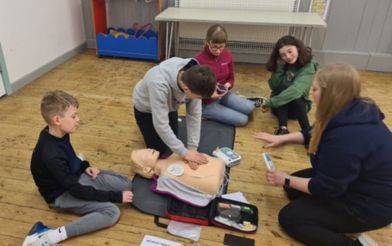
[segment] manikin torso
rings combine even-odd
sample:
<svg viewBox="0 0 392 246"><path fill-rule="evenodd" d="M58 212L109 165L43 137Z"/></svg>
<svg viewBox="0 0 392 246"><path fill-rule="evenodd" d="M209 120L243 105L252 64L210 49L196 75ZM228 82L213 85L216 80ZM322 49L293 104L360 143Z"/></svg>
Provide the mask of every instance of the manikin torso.
<svg viewBox="0 0 392 246"><path fill-rule="evenodd" d="M134 163L134 171L143 176L149 178L151 178L154 174L159 176L164 175L176 180L181 183L188 186L209 194L213 196L217 194L223 182L225 169L225 165L223 161L206 155L208 163L203 165L199 165L196 170L191 169L184 161L181 157L175 154L166 159L162 159L158 160L159 153L157 151L149 149L142 149L140 150L136 150L132 152L132 159ZM178 172L172 172L174 166Z"/></svg>

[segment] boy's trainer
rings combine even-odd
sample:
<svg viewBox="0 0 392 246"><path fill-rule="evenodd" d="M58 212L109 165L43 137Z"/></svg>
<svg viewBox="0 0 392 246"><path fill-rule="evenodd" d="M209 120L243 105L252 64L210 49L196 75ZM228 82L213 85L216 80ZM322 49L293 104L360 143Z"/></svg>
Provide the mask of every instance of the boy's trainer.
<svg viewBox="0 0 392 246"><path fill-rule="evenodd" d="M23 246L53 246L57 244L55 244L49 243L48 240L47 233L50 228L49 228L39 221L40 222L35 223L28 234L23 243Z"/></svg>

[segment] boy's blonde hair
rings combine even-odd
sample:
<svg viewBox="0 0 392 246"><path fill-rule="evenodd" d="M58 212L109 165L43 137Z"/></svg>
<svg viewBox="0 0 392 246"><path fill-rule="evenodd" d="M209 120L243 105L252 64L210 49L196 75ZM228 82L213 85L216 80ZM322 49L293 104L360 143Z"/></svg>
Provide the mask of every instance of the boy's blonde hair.
<svg viewBox="0 0 392 246"><path fill-rule="evenodd" d="M41 114L48 125L52 124L52 117L56 115L58 115L63 116L64 112L71 106L78 108L79 104L76 98L69 94L61 90L54 90L56 91L51 91L46 93L41 102Z"/></svg>
<svg viewBox="0 0 392 246"><path fill-rule="evenodd" d="M360 97L361 89L360 76L356 69L352 66L348 64L335 64L331 65L327 65L318 70L314 78L314 83L317 83L320 87L320 96L316 112L314 125L312 129L312 135L309 147L309 153L313 153L316 152L322 135L329 121L340 111L353 100Z"/></svg>

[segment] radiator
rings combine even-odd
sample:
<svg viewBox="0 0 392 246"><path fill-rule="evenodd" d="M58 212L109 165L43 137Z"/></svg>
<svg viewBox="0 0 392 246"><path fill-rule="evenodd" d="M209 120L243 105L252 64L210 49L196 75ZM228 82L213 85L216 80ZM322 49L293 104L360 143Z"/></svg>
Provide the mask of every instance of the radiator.
<svg viewBox="0 0 392 246"><path fill-rule="evenodd" d="M270 54L274 44L279 38L295 31L291 28L283 27L259 26L245 25L225 24L224 26L228 33L228 41L227 46L233 53L250 54ZM272 11L290 11L297 12L299 8L300 0L196 0L175 0L175 7L184 8L240 9L246 9ZM198 51L202 49L206 33L208 29L213 23L179 23L178 28L178 33L175 45L176 56L181 56L181 51Z"/></svg>

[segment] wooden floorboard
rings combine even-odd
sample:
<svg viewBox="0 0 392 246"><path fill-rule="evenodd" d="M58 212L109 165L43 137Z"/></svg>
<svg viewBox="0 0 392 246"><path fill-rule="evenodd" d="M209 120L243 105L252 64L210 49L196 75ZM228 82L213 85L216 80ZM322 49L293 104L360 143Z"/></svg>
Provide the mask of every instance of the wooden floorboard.
<svg viewBox="0 0 392 246"><path fill-rule="evenodd" d="M29 170L31 154L40 131L45 125L40 115L39 108L40 100L47 90L62 89L76 96L80 103L81 126L71 138L76 151L84 153L92 164L102 169L110 169L132 177L133 175L130 165L130 154L133 149L143 148L143 141L134 120L131 94L134 86L155 63L122 59L97 58L93 50L86 50L13 94L0 99L0 188L0 245L20 245L33 223L40 220L54 227L68 223L78 217L71 214L61 213L51 210L40 196L35 186ZM65 241L60 245L138 245L146 234L153 235L181 242L187 245L222 245L224 234L229 233L255 239L257 245L300 245L281 230L277 221L278 211L288 202L281 188L268 186L265 177L265 167L262 161L263 143L254 140L253 136L256 131L274 132L277 120L269 113L264 114L257 110L253 115L252 121L245 127L236 129L235 150L241 154L242 158L241 164L232 169L228 192L241 191L251 203L259 207L259 228L256 234L247 234L230 231L211 226L202 228L200 240L196 242L172 236L163 229L155 226L152 216L147 215L125 205L119 205L122 213L119 223L108 229ZM244 96L268 96L269 92L267 81L269 74L262 65L248 64L236 64L236 84L233 91ZM392 128L392 74L361 71L364 84L364 94L376 100L386 115L385 123ZM269 150L276 165L282 170L291 172L310 166L304 147L287 145L277 149ZM370 233L381 245L388 245L392 240L392 227L387 227ZM294 121L289 121L290 131L298 130L298 124ZM310 119L314 120L314 108L310 113ZM180 108L180 114L184 114L184 108Z"/></svg>

